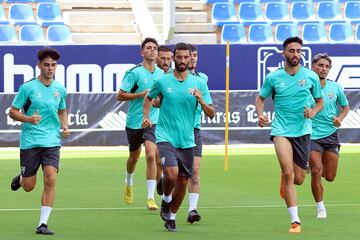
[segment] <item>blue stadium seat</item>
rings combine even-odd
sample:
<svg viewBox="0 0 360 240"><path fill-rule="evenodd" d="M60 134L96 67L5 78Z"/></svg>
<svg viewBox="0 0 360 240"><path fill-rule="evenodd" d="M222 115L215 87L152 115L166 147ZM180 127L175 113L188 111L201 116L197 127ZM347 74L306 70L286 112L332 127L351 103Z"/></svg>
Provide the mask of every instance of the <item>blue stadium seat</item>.
<svg viewBox="0 0 360 240"><path fill-rule="evenodd" d="M33 0L4 0L4 2L13 3L31 3L35 1Z"/></svg>
<svg viewBox="0 0 360 240"><path fill-rule="evenodd" d="M303 25L302 31L303 35L303 39L304 43L315 43L313 44L322 43L328 43L328 40L326 34L325 27L323 23L307 23Z"/></svg>
<svg viewBox="0 0 360 240"><path fill-rule="evenodd" d="M12 24L22 25L27 24L35 24L36 22L33 13L32 8L29 4L19 3L15 3L9 6L9 22Z"/></svg>
<svg viewBox="0 0 360 240"><path fill-rule="evenodd" d="M228 3L224 2L222 3L214 3L212 7L212 23L218 25L216 26L221 26L225 24L238 23L238 21L236 17L235 8L234 4L232 3Z"/></svg>
<svg viewBox="0 0 360 240"><path fill-rule="evenodd" d="M247 42L245 30L243 24L227 24L223 25L221 36L221 42L222 44L226 44L227 41L232 44L246 44Z"/></svg>
<svg viewBox="0 0 360 240"><path fill-rule="evenodd" d="M283 41L289 37L299 36L299 32L297 24L291 23L288 24L286 23L282 24L280 24L276 25L275 34L275 42L278 43L283 43Z"/></svg>
<svg viewBox="0 0 360 240"><path fill-rule="evenodd" d="M291 16L293 21L298 23L301 24L308 22L311 22L316 21L316 18L314 14L313 4L311 0L311 2L305 2L301 1L303 2L293 2L291 5Z"/></svg>
<svg viewBox="0 0 360 240"><path fill-rule="evenodd" d="M340 10L340 6L338 2L332 1L323 1L325 2L320 2L317 9L318 19L321 21L325 22L325 24L336 22L343 21L343 19Z"/></svg>
<svg viewBox="0 0 360 240"><path fill-rule="evenodd" d="M249 42L253 44L274 44L274 42L272 34L272 28L270 24L264 23L266 24L254 24L250 25L249 32Z"/></svg>
<svg viewBox="0 0 360 240"><path fill-rule="evenodd" d="M14 27L10 25L0 25L0 44L14 44L18 43L18 41L16 35L16 31L15 27Z"/></svg>
<svg viewBox="0 0 360 240"><path fill-rule="evenodd" d="M24 25L20 27L19 32L19 39L20 43L27 44L44 44L45 42L45 40L42 28L38 25Z"/></svg>
<svg viewBox="0 0 360 240"><path fill-rule="evenodd" d="M69 28L67 26L63 25L50 25L47 29L46 34L46 38L48 43L51 44L69 44L73 43L71 32Z"/></svg>
<svg viewBox="0 0 360 240"><path fill-rule="evenodd" d="M244 2L239 5L239 21L245 25L246 26L256 23L265 23L265 20L262 13L261 4L259 3Z"/></svg>
<svg viewBox="0 0 360 240"><path fill-rule="evenodd" d="M232 0L207 0L206 2L207 4L211 4L219 2L232 2Z"/></svg>
<svg viewBox="0 0 360 240"><path fill-rule="evenodd" d="M239 4L245 2L261 2L258 0L234 0L232 1L236 4Z"/></svg>
<svg viewBox="0 0 360 240"><path fill-rule="evenodd" d="M350 23L333 23L330 25L329 36L330 43L354 43L354 39L352 29L352 27Z"/></svg>
<svg viewBox="0 0 360 240"><path fill-rule="evenodd" d="M355 34L355 39L357 43L360 43L360 23L356 25Z"/></svg>
<svg viewBox="0 0 360 240"><path fill-rule="evenodd" d="M9 22L5 15L4 10L1 4L0 6L0 24L8 24Z"/></svg>
<svg viewBox="0 0 360 240"><path fill-rule="evenodd" d="M344 14L345 20L349 21L354 24L360 23L360 1L349 1L345 3L344 10Z"/></svg>
<svg viewBox="0 0 360 240"><path fill-rule="evenodd" d="M267 21L273 23L271 24L280 23L290 23L291 21L289 16L288 7L287 3L283 2L267 2L265 8L265 17Z"/></svg>
<svg viewBox="0 0 360 240"><path fill-rule="evenodd" d="M63 24L60 7L57 3L39 3L37 7L37 14L36 12L37 19L37 23L42 26L48 26L54 24Z"/></svg>

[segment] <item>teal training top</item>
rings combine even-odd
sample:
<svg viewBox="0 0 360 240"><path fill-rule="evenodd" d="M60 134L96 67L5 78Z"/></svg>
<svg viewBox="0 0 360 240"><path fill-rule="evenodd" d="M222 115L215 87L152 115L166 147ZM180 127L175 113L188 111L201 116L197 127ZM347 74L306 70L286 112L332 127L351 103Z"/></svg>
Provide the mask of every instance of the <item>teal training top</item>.
<svg viewBox="0 0 360 240"><path fill-rule="evenodd" d="M131 69L126 72L120 89L128 93L137 93L142 92L147 89L150 89L154 82L154 79L164 74L163 70L162 70L156 66L154 72L151 72L145 68L142 64L138 64L138 65ZM141 125L143 120L143 98L139 98L129 101L129 104L126 121L126 127L133 129L142 129ZM153 124L156 124L158 120L159 109L157 108L151 107L150 114L150 118Z"/></svg>
<svg viewBox="0 0 360 240"><path fill-rule="evenodd" d="M202 108L200 104L199 103L196 111L195 122L194 128L199 129L201 128L201 122L202 112ZM191 73L196 76L197 76L202 80L207 84L208 80L208 76L205 74L200 72ZM204 100L206 103L207 104L212 104L211 96L210 95L208 96L204 96Z"/></svg>
<svg viewBox="0 0 360 240"><path fill-rule="evenodd" d="M264 98L271 96L273 97L275 108L275 116L272 123L271 135L274 136L299 137L307 134L311 134L311 120L304 117L304 107L311 107L311 96L314 98L322 98L322 93L319 78L317 74L311 70L302 66L301 66L296 74L292 76L290 75L282 68L270 73L266 77L260 92L260 96Z"/></svg>
<svg viewBox="0 0 360 240"><path fill-rule="evenodd" d="M176 148L190 148L195 146L194 139L194 129L195 115L198 103L192 92L195 88L201 91L202 97L208 101L209 91L205 81L199 81L199 78L189 73L187 77L184 81L177 80L172 73L165 74L161 77L155 80L155 82L148 95L149 97L153 99L160 95L162 96L162 102L160 108L159 120L157 124L155 134L156 138L156 142L167 142L171 144Z"/></svg>
<svg viewBox="0 0 360 240"><path fill-rule="evenodd" d="M339 106L348 106L348 101L344 93L344 91L340 84L331 80L327 80L325 86L322 88L324 101L324 107L312 120L312 132L311 139L318 139L326 137L330 135L336 131L337 127L333 123L333 118L338 116L339 112Z"/></svg>
<svg viewBox="0 0 360 240"><path fill-rule="evenodd" d="M38 79L35 78L24 83L19 89L18 93L12 103L12 106L17 109L21 109L22 113L28 116L32 116L37 111L41 118L39 124L35 125L31 123L22 123L22 127L20 139L20 149L28 149L36 147L51 147L60 146L60 123L57 111L66 109L66 89L59 83L53 80L50 86L46 86Z"/></svg>

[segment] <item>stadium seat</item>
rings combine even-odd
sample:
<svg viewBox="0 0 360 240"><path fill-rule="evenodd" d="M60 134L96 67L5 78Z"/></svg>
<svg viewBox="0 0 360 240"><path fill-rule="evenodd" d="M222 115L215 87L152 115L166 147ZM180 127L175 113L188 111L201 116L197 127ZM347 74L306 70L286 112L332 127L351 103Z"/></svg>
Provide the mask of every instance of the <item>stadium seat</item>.
<svg viewBox="0 0 360 240"><path fill-rule="evenodd" d="M221 2L232 2L232 0L206 0L207 5L208 4L211 4Z"/></svg>
<svg viewBox="0 0 360 240"><path fill-rule="evenodd" d="M221 3L214 3L212 7L212 23L218 25L216 26L221 26L225 24L238 23L235 12L235 7L233 3L219 2Z"/></svg>
<svg viewBox="0 0 360 240"><path fill-rule="evenodd" d="M299 32L297 24L292 23L288 24L284 23L286 24L278 24L276 25L275 34L275 42L278 43L283 43L283 41L289 37L299 36Z"/></svg>
<svg viewBox="0 0 360 240"><path fill-rule="evenodd" d="M307 23L303 25L302 31L303 35L303 39L304 43L312 43L316 44L321 43L328 43L328 40L326 34L325 27L323 23Z"/></svg>
<svg viewBox="0 0 360 240"><path fill-rule="evenodd" d="M57 3L39 3L37 7L37 11L36 13L37 19L37 23L42 26L48 26L54 24L63 24L60 7Z"/></svg>
<svg viewBox="0 0 360 240"><path fill-rule="evenodd" d="M46 39L49 44L69 44L73 43L73 42L70 29L67 26L63 25L51 25L47 28L46 35Z"/></svg>
<svg viewBox="0 0 360 240"><path fill-rule="evenodd" d="M0 6L0 24L8 24L9 22L5 15L4 10L1 4Z"/></svg>
<svg viewBox="0 0 360 240"><path fill-rule="evenodd" d="M301 1L303 2L293 2L291 5L291 17L294 22L301 24L305 23L310 22L316 21L316 18L314 14L313 4L312 1L308 2L305 2Z"/></svg>
<svg viewBox="0 0 360 240"><path fill-rule="evenodd" d="M354 24L360 23L360 1L348 1L345 3L344 10L344 14L345 20L350 22Z"/></svg>
<svg viewBox="0 0 360 240"><path fill-rule="evenodd" d="M13 26L9 25L0 25L0 44L11 44L18 43L18 41L16 35L16 30Z"/></svg>
<svg viewBox="0 0 360 240"><path fill-rule="evenodd" d="M32 8L29 4L19 3L13 3L15 4L11 4L9 8L9 22L12 24L20 25L29 24L35 24L36 22L33 13Z"/></svg>
<svg viewBox="0 0 360 240"><path fill-rule="evenodd" d="M280 23L289 23L291 22L288 11L288 7L287 3L283 2L267 2L265 8L265 17L267 21L273 23L271 24Z"/></svg>
<svg viewBox="0 0 360 240"><path fill-rule="evenodd" d="M352 27L350 23L333 23L330 25L329 36L330 43L354 43L354 39L352 29Z"/></svg>
<svg viewBox="0 0 360 240"><path fill-rule="evenodd" d="M236 4L240 4L244 2L259 2L259 0L234 0L232 1Z"/></svg>
<svg viewBox="0 0 360 240"><path fill-rule="evenodd" d="M33 0L4 0L4 2L13 3L31 3L36 1Z"/></svg>
<svg viewBox="0 0 360 240"><path fill-rule="evenodd" d="M334 22L338 22L343 20L340 10L340 6L338 2L332 1L323 1L325 2L320 2L317 9L318 19L326 24Z"/></svg>
<svg viewBox="0 0 360 240"><path fill-rule="evenodd" d="M246 44L247 42L245 30L243 24L227 24L223 25L221 36L221 42L222 44L226 44L227 41L232 44L242 44L240 43Z"/></svg>
<svg viewBox="0 0 360 240"><path fill-rule="evenodd" d="M242 23L246 26L256 23L265 23L265 20L262 13L261 4L259 3L244 2L239 4L239 19L240 23Z"/></svg>
<svg viewBox="0 0 360 240"><path fill-rule="evenodd" d="M45 42L45 40L42 28L40 26L36 25L24 25L20 27L19 32L19 39L20 43L27 44L44 44Z"/></svg>
<svg viewBox="0 0 360 240"><path fill-rule="evenodd" d="M253 44L273 44L274 42L272 34L272 28L270 24L264 23L266 24L254 24L250 25L249 32L249 42Z"/></svg>

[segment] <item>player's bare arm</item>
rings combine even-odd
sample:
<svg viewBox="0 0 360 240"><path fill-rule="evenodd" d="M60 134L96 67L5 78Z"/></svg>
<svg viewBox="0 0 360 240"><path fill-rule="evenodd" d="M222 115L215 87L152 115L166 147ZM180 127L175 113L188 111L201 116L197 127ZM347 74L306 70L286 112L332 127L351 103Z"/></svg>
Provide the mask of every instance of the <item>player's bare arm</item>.
<svg viewBox="0 0 360 240"><path fill-rule="evenodd" d="M68 125L68 117L67 110L65 109L61 110L59 110L58 113L59 118L63 131L62 135L64 136L62 137L69 137L70 135L70 131Z"/></svg>
<svg viewBox="0 0 360 240"><path fill-rule="evenodd" d="M122 90L119 90L117 98L118 101L129 101L140 98L144 98L148 92L148 89L147 89L143 91L138 93L129 93Z"/></svg>
<svg viewBox="0 0 360 240"><path fill-rule="evenodd" d="M257 96L256 98L255 105L258 118L258 124L260 127L264 127L265 126L269 123L269 119L268 118L264 113L265 98L261 97L262 96Z"/></svg>
<svg viewBox="0 0 360 240"><path fill-rule="evenodd" d="M151 127L152 123L149 116L150 110L151 105L152 107L152 103L153 99L148 96L147 95L144 99L143 110L143 117L142 128L144 128Z"/></svg>
<svg viewBox="0 0 360 240"><path fill-rule="evenodd" d="M305 106L304 109L304 117L307 118L311 119L312 118L323 108L324 103L323 98L315 98L315 104L313 108L309 108Z"/></svg>
<svg viewBox="0 0 360 240"><path fill-rule="evenodd" d="M336 127L340 127L343 120L347 115L349 111L349 106L346 106L342 107L340 114L336 117L333 118L333 122Z"/></svg>
<svg viewBox="0 0 360 240"><path fill-rule="evenodd" d="M13 119L17 121L29 123L36 125L40 123L41 117L38 113L38 111L34 112L35 113L31 116L27 116L24 114L20 112L20 110L13 107L12 106L9 112L9 116Z"/></svg>
<svg viewBox="0 0 360 240"><path fill-rule="evenodd" d="M211 105L206 104L203 99L202 96L202 92L195 88L193 93L197 100L200 104L206 116L212 119L215 115L215 108Z"/></svg>

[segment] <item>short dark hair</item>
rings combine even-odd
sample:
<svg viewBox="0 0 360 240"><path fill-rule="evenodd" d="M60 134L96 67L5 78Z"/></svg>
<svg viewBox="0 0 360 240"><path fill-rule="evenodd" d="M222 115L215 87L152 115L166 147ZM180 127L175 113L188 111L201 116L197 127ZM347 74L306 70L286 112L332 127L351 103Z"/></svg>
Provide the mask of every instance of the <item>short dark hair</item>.
<svg viewBox="0 0 360 240"><path fill-rule="evenodd" d="M158 48L158 52L162 52L160 51L165 52L172 52L172 51L169 47L164 45L160 45Z"/></svg>
<svg viewBox="0 0 360 240"><path fill-rule="evenodd" d="M158 45L158 43L156 39L154 38L148 37L144 39L141 44L141 49L144 49L145 45L150 42L154 43L157 47Z"/></svg>
<svg viewBox="0 0 360 240"><path fill-rule="evenodd" d="M290 37L286 39L283 43L283 48L284 50L287 46L289 44L293 42L295 42L299 43L302 47L303 43L303 42L301 38L296 36L297 37Z"/></svg>
<svg viewBox="0 0 360 240"><path fill-rule="evenodd" d="M174 46L173 53L174 57L176 52L178 50L188 50L190 53L190 50L188 44L181 42L179 43L178 43Z"/></svg>
<svg viewBox="0 0 360 240"><path fill-rule="evenodd" d="M198 47L197 49L196 45L192 44L188 44L190 52L198 52Z"/></svg>
<svg viewBox="0 0 360 240"><path fill-rule="evenodd" d="M312 65L313 65L319 61L321 59L326 59L329 63L331 69L332 65L332 61L328 54L326 53L320 53L316 55L315 55L312 60Z"/></svg>
<svg viewBox="0 0 360 240"><path fill-rule="evenodd" d="M58 60L60 58L60 54L54 49L49 47L45 47L45 48L40 49L37 54L39 62L40 61L42 61L44 59L49 57L54 60Z"/></svg>

